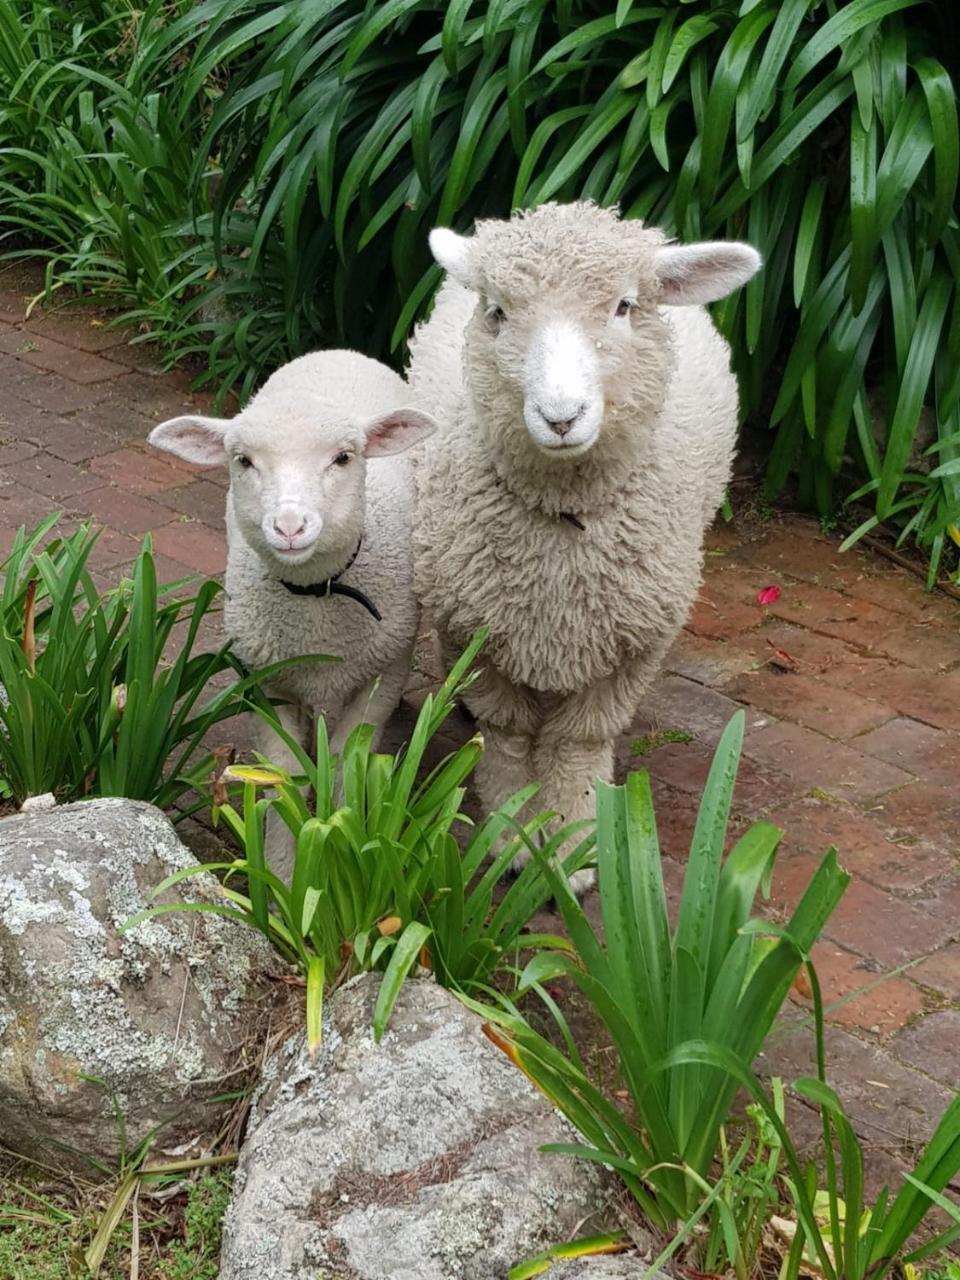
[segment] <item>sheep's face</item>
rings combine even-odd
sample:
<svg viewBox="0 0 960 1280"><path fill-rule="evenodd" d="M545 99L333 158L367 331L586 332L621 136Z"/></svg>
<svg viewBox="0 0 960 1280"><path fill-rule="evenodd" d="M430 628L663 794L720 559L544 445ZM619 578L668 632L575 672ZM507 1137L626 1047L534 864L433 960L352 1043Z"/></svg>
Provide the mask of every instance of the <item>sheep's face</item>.
<svg viewBox="0 0 960 1280"><path fill-rule="evenodd" d="M548 205L505 222L481 222L472 238L438 228L429 237L434 257L455 278L480 296L467 336L468 357L466 374L478 403L488 403L495 394L510 400L512 419L523 426L537 449L556 458L575 459L592 449L611 422L646 421L660 409L672 359L668 328L660 310L662 306L697 304L718 299L749 279L760 265L759 255L750 246L722 242L689 246L666 245L661 234L634 221L621 221L615 211L584 204Z"/></svg>
<svg viewBox="0 0 960 1280"><path fill-rule="evenodd" d="M174 419L157 426L149 436L150 443L200 465L227 465L230 471L232 512L245 541L269 563L298 566L349 554L360 539L364 527L366 459L404 450L435 430L431 418L415 409L400 409L365 422L341 416L318 406L280 412L276 406L256 401L234 419L226 420L191 415Z"/></svg>

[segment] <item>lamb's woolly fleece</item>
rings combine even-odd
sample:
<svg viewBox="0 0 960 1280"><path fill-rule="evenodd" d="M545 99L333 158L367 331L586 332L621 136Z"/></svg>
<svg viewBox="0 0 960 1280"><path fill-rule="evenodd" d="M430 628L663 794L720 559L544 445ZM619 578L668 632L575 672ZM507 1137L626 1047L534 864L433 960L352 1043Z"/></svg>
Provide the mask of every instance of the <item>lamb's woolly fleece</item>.
<svg viewBox="0 0 960 1280"><path fill-rule="evenodd" d="M228 559L226 577L225 629L247 665L263 665L307 653L336 655L344 661L294 667L271 683L270 691L325 717L333 727L351 700L375 678L385 672L384 684L396 685L394 703L400 698L419 614L414 595L410 545L413 496L410 462L407 455L397 454L366 462L366 512L361 502L328 555L313 558L305 565L285 566L254 551L240 534L230 494L227 503ZM337 433L345 419L360 422L408 403L410 393L400 376L380 363L352 351L330 351L301 357L274 373L243 413L245 418L274 425L294 451L298 432ZM343 567L363 532L360 554L340 581L364 591L384 616L379 623L357 602L338 595L322 598L294 595L280 581L320 582Z"/></svg>
<svg viewBox="0 0 960 1280"><path fill-rule="evenodd" d="M434 619L449 656L481 626L489 628L488 671L473 692L473 710L495 733L488 744L484 801L494 803L531 777L546 783L542 796L571 819L589 810L588 788L565 758L580 757L587 780L610 773L610 740L629 725L642 693L692 606L700 581L703 531L721 503L734 452L738 401L727 348L702 307L657 308L653 257L662 235L592 205L543 206L508 222L480 222L473 240L471 282L484 300L503 306L508 319L495 343L485 325L477 294L448 279L413 343L409 379L415 400L441 423L418 463L418 505L414 537L418 593ZM515 360L522 360L522 327L557 312L576 318L595 342L605 367L606 410L598 443L578 460L551 457L536 448L524 426ZM631 357L608 343L602 317L620 293L638 298ZM563 511L581 519L583 531L558 516ZM513 326L521 333L516 349L508 347Z"/></svg>
<svg viewBox="0 0 960 1280"><path fill-rule="evenodd" d="M409 378L415 400L440 420L440 431L425 447L418 468L419 496L414 540L420 598L456 645L463 645L481 624L491 628L487 654L509 680L546 694L568 694L609 676L626 660L664 649L686 617L700 583L703 531L722 500L736 442L737 398L726 347L703 308L649 308L630 368L624 369L616 402L609 398L600 440L581 460L552 459L536 449L523 425L521 403L493 366L477 314L476 295L450 281L444 284L430 320L416 331ZM480 223L475 237L482 276L517 308L526 290L548 308L554 295L609 298L624 288L616 233L628 231L634 280L652 280L652 249L662 238L592 206L546 206L508 223ZM556 516L570 511L585 524L583 532Z"/></svg>

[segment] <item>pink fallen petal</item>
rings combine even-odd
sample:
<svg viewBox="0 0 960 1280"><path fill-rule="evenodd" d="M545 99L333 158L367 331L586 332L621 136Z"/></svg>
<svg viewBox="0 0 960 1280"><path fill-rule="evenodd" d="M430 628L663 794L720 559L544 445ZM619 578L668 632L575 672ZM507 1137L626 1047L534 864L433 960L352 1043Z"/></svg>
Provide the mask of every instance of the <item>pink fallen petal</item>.
<svg viewBox="0 0 960 1280"><path fill-rule="evenodd" d="M757 595L757 602L761 605L769 605L778 601L781 595L781 591L779 587L775 585L771 585L761 589Z"/></svg>

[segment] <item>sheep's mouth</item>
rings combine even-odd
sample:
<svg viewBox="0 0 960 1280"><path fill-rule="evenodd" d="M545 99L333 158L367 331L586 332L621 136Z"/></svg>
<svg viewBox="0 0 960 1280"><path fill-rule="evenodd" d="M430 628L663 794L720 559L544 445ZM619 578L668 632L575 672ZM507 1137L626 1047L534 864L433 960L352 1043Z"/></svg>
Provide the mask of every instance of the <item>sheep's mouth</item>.
<svg viewBox="0 0 960 1280"><path fill-rule="evenodd" d="M559 440L555 443L549 443L537 441L538 448L544 453L553 456L561 456L570 459L582 456L590 450L596 443L598 437L596 433L587 439L579 441L571 441Z"/></svg>

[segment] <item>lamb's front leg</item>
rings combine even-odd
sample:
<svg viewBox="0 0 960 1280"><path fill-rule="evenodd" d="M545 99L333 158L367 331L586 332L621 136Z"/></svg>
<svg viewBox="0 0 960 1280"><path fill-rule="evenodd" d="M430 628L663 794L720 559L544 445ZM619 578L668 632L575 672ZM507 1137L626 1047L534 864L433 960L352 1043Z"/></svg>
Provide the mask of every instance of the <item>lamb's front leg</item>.
<svg viewBox="0 0 960 1280"><path fill-rule="evenodd" d="M266 815L265 858L268 868L289 885L294 865L295 845L294 837L284 821L271 806ZM301 763L287 742L259 715L254 720L254 747L270 763L293 775L301 773ZM310 730L310 718L305 708L297 704L282 704L273 708L283 730L301 746L305 746Z"/></svg>

